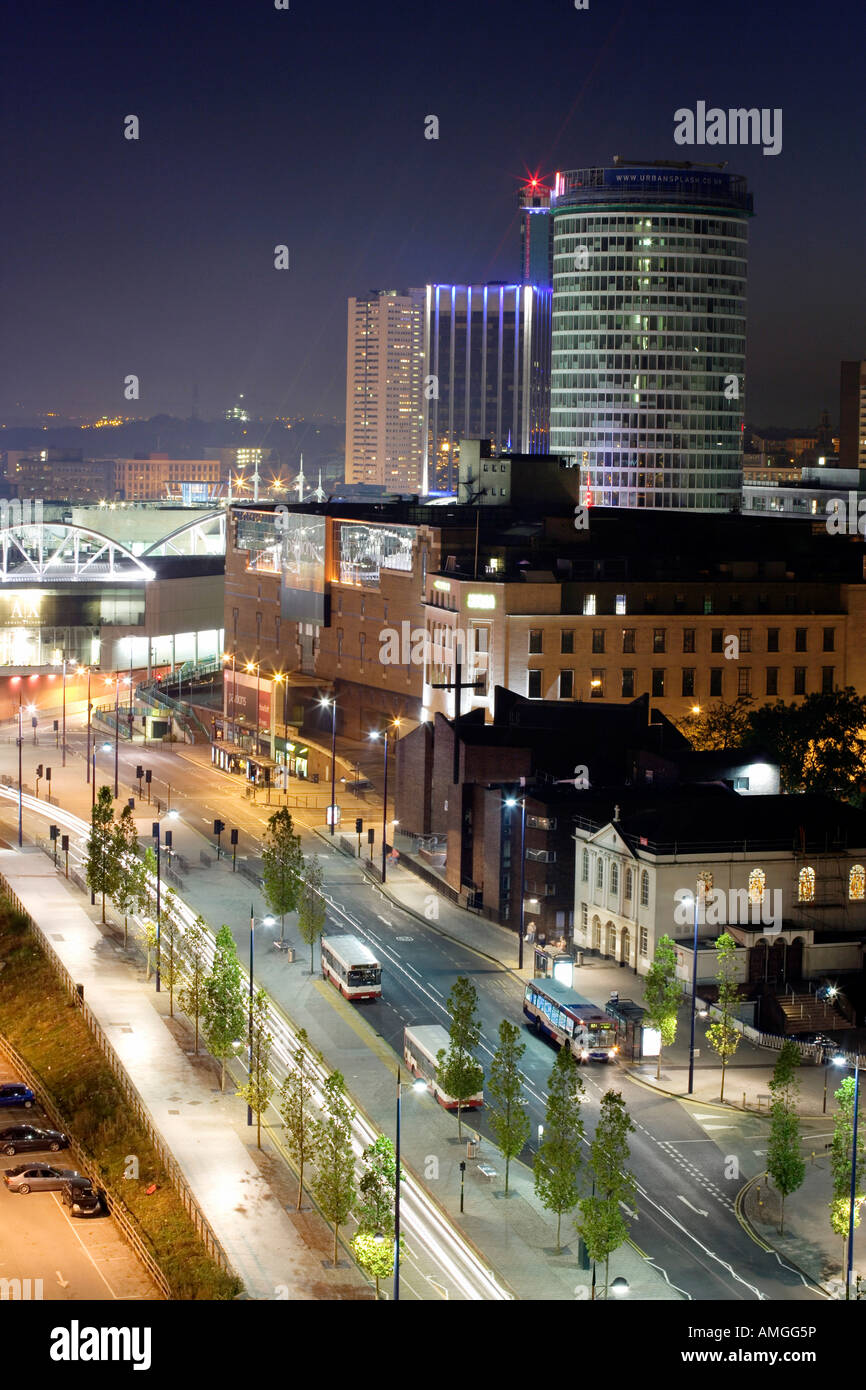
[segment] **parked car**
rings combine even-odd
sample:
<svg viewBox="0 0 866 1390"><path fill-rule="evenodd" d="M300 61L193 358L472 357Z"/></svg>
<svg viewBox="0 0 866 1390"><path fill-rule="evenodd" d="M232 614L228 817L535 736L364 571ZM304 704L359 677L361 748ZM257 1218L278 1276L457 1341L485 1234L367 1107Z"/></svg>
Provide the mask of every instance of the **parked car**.
<svg viewBox="0 0 866 1390"><path fill-rule="evenodd" d="M0 1083L0 1106L31 1108L35 1101L35 1094L22 1083Z"/></svg>
<svg viewBox="0 0 866 1390"><path fill-rule="evenodd" d="M81 1217L100 1216L105 1209L101 1193L93 1188L80 1188L71 1183L66 1182L61 1189L61 1202L68 1208L70 1216Z"/></svg>
<svg viewBox="0 0 866 1390"><path fill-rule="evenodd" d="M11 1156L19 1152L50 1150L54 1153L69 1146L69 1137L61 1132L23 1124L0 1129L0 1152Z"/></svg>
<svg viewBox="0 0 866 1390"><path fill-rule="evenodd" d="M92 1184L89 1178L75 1170L56 1168L45 1164L29 1163L5 1170L4 1177L5 1184L10 1191L26 1194L32 1191L46 1191L61 1190L65 1182L79 1188L90 1188Z"/></svg>

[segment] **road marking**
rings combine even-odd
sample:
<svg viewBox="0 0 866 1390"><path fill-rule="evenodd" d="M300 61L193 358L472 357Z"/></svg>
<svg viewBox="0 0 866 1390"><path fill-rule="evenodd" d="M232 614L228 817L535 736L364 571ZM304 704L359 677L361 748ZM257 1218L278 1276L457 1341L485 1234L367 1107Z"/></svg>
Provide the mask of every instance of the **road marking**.
<svg viewBox="0 0 866 1390"><path fill-rule="evenodd" d="M706 1124L702 1126L706 1131L727 1130L733 1129L736 1127L732 1125Z"/></svg>
<svg viewBox="0 0 866 1390"><path fill-rule="evenodd" d="M69 1281L65 1281L62 1276L61 1272L56 1270L58 1284L61 1288L65 1288L69 1287Z"/></svg>
<svg viewBox="0 0 866 1390"><path fill-rule="evenodd" d="M685 1196L678 1194L678 1199L694 1212L706 1218L709 1213L702 1209L695 1207Z"/></svg>
<svg viewBox="0 0 866 1390"><path fill-rule="evenodd" d="M636 1221L640 1219L637 1211L633 1210L620 1200L619 1205L622 1209L631 1219Z"/></svg>
<svg viewBox="0 0 866 1390"><path fill-rule="evenodd" d="M388 927L392 927L393 923L388 919L381 915L377 913L377 919Z"/></svg>

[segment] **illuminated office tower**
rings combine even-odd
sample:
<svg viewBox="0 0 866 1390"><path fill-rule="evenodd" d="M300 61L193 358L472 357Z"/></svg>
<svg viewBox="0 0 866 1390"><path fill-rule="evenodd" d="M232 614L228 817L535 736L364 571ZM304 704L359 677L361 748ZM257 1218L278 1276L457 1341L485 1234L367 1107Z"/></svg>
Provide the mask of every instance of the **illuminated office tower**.
<svg viewBox="0 0 866 1390"><path fill-rule="evenodd" d="M536 176L528 179L521 188L519 194L521 277L522 283L548 287L552 287L552 242L551 189Z"/></svg>
<svg viewBox="0 0 866 1390"><path fill-rule="evenodd" d="M422 451L421 442L422 353L425 291L411 289L403 293L393 290L375 291L365 297L351 297L348 302L347 385L346 408L346 482L378 484L394 491L417 492L420 488Z"/></svg>
<svg viewBox="0 0 866 1390"><path fill-rule="evenodd" d="M866 361L844 361L841 365L840 394L840 464L842 468L866 470Z"/></svg>
<svg viewBox="0 0 866 1390"><path fill-rule="evenodd" d="M557 173L551 198L553 226L553 308L550 448L581 466L581 487L590 504L725 512L740 505L746 335L747 228L753 205L743 177L705 168L617 166Z"/></svg>

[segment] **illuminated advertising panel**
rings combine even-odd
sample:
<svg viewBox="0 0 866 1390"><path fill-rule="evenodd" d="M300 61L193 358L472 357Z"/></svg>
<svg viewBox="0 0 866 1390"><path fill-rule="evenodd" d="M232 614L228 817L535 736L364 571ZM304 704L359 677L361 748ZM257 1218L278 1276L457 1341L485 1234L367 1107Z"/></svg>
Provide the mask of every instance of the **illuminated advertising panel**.
<svg viewBox="0 0 866 1390"><path fill-rule="evenodd" d="M271 720L271 683L266 680L258 681L255 675L225 670L224 675L225 716L227 720L246 725L254 730L257 723L260 730L269 730ZM258 721L256 717L256 699L258 687Z"/></svg>
<svg viewBox="0 0 866 1390"><path fill-rule="evenodd" d="M412 573L415 528L408 526L340 522L339 526L338 549L339 577L341 582L363 588L379 586L381 570Z"/></svg>
<svg viewBox="0 0 866 1390"><path fill-rule="evenodd" d="M294 512L284 512L282 519L281 620L313 622L323 624L326 620L326 521L324 517Z"/></svg>

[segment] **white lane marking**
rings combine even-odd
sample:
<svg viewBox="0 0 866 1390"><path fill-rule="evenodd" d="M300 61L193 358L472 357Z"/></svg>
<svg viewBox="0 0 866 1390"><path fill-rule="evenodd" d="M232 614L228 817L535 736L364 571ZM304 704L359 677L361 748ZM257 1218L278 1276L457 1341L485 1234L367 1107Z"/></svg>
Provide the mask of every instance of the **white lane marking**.
<svg viewBox="0 0 866 1390"><path fill-rule="evenodd" d="M706 1124L702 1126L707 1132L721 1130L730 1130L735 1128L735 1126L731 1125Z"/></svg>
<svg viewBox="0 0 866 1390"><path fill-rule="evenodd" d="M709 1213L705 1210L697 1208L684 1196L680 1194L677 1194L677 1199L684 1203L690 1210L703 1217L708 1217Z"/></svg>

